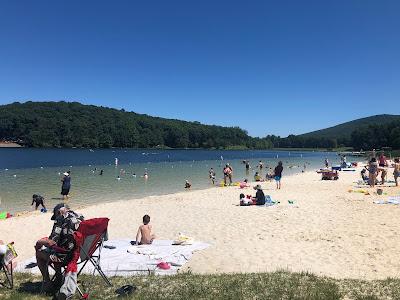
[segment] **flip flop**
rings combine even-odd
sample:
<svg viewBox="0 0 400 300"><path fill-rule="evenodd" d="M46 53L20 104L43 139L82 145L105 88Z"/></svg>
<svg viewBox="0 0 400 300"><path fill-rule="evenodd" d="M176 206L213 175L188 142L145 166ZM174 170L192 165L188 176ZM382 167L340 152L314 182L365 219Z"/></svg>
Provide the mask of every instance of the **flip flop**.
<svg viewBox="0 0 400 300"><path fill-rule="evenodd" d="M116 249L116 247L111 245L104 245L104 248L109 249Z"/></svg>
<svg viewBox="0 0 400 300"><path fill-rule="evenodd" d="M137 289L136 286L130 285L124 285L116 290L115 293L119 294L118 295L118 297L122 297L127 296L131 294Z"/></svg>

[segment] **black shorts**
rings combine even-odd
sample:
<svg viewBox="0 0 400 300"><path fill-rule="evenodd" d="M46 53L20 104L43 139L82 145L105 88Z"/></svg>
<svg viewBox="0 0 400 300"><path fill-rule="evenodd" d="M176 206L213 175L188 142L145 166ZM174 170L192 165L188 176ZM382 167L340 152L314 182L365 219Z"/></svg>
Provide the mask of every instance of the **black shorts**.
<svg viewBox="0 0 400 300"><path fill-rule="evenodd" d="M61 191L61 195L65 195L65 196L69 194L69 190L71 189L67 188L69 189L64 189L64 187Z"/></svg>
<svg viewBox="0 0 400 300"><path fill-rule="evenodd" d="M43 200L40 200L35 202L36 210L40 205L43 206L44 206Z"/></svg>

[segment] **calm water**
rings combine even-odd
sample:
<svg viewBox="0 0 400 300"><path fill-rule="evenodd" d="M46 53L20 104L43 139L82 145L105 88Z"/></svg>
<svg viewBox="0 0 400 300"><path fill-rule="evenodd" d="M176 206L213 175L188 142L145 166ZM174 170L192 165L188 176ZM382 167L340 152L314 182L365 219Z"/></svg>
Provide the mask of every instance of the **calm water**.
<svg viewBox="0 0 400 300"><path fill-rule="evenodd" d="M259 160L263 161L264 165L274 167L279 160L283 161L285 167L283 176L301 172L305 163L308 171L321 167L326 156L333 163L340 162L336 153L279 151L224 151L190 150L114 150L109 149L92 151L85 149L13 149L1 148L0 153L0 211L8 211L13 212L31 210L30 206L32 194L40 194L44 196L48 206L52 207L60 201L61 176L63 172L70 170L72 179L71 197L70 204L87 204L136 198L151 195L167 194L184 190L183 186L186 179L191 181L194 189L200 189L212 186L208 178L208 171L212 166L217 174L217 182L222 181L222 166L228 162L234 167L234 182L247 178L252 179ZM245 172L244 159L248 159L253 168L247 176ZM149 175L148 181L141 177L147 171ZM119 161L118 167L114 165L116 157ZM99 171L104 169L104 174L100 176ZM120 174L121 180L116 179Z"/></svg>

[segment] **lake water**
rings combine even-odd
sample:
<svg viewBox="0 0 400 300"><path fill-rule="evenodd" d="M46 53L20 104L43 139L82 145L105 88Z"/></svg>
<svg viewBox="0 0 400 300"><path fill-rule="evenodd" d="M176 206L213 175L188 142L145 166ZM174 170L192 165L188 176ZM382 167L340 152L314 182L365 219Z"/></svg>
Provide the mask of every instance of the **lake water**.
<svg viewBox="0 0 400 300"><path fill-rule="evenodd" d="M0 211L9 211L13 213L30 210L32 194L40 194L45 197L47 206L51 208L60 201L61 178L63 172L70 170L72 179L71 196L70 203L83 205L136 198L152 195L166 194L183 191L186 178L192 182L192 189L203 189L212 186L208 177L208 170L213 167L217 175L217 184L223 179L222 166L228 162L234 167L234 181L240 181L246 178L252 181L259 159L264 162L264 176L269 167L275 167L278 161L282 159L284 166L283 176L301 172L305 163L308 170L313 170L321 167L326 156L332 163L339 163L338 153L330 152L265 151L172 150L139 150L109 149L99 150L77 149L36 149L20 148L16 149L0 148ZM249 160L252 168L247 175L242 160ZM147 171L150 179L145 180L142 176ZM115 167L115 158L119 159L119 164ZM99 175L100 170L104 171L103 176ZM116 180L119 175L122 180Z"/></svg>

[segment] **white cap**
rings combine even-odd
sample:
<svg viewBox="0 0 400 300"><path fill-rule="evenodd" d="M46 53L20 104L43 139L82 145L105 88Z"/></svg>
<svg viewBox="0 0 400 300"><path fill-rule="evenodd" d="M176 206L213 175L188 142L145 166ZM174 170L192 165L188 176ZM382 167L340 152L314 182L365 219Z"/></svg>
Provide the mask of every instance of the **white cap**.
<svg viewBox="0 0 400 300"><path fill-rule="evenodd" d="M0 245L0 255L5 255L7 251L7 246L5 245Z"/></svg>

